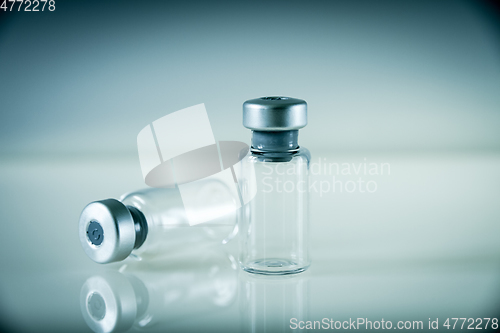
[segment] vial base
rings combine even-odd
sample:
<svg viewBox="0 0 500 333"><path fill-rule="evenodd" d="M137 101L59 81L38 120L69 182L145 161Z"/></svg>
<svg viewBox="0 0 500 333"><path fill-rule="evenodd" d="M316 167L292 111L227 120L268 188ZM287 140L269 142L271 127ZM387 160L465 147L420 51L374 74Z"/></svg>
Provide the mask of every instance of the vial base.
<svg viewBox="0 0 500 333"><path fill-rule="evenodd" d="M267 258L263 259L259 259L249 262L244 265L242 264L241 266L244 271L255 274L270 275L282 275L295 274L303 272L309 268L309 265L305 266L298 265L297 263L291 260L286 259L274 258Z"/></svg>

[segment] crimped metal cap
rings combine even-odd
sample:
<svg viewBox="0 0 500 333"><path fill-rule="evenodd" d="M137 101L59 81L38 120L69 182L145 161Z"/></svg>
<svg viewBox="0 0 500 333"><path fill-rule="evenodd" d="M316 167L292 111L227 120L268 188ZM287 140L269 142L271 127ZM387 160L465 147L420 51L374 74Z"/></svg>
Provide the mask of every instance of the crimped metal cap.
<svg viewBox="0 0 500 333"><path fill-rule="evenodd" d="M307 103L303 100L294 98L278 96L272 96L270 97L263 97L246 101L243 105L243 125L251 130L260 131L281 131L296 130L302 128L307 125Z"/></svg>
<svg viewBox="0 0 500 333"><path fill-rule="evenodd" d="M96 201L89 204L82 211L79 222L79 236L81 244L86 254L93 260L98 263L108 263L123 260L129 256L134 247L136 235L135 230L134 220L129 210L124 204L117 200L113 199L105 199L107 200Z"/></svg>

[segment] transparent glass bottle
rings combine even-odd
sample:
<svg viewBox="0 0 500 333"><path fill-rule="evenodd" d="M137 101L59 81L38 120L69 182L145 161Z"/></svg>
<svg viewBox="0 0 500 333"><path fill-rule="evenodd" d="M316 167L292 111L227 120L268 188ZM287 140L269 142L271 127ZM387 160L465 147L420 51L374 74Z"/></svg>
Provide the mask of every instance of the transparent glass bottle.
<svg viewBox="0 0 500 333"><path fill-rule="evenodd" d="M80 241L85 252L91 259L99 263L109 263L123 260L129 257L140 259L160 256L189 247L201 247L205 244L216 243L227 243L234 235L236 231L236 212L229 213L207 222L194 225L189 223L178 188L149 188L125 194L119 200L109 199L92 202L85 207L80 216L79 227ZM217 209L217 203L219 198L231 195L223 184L214 180L209 180L201 184L197 199L202 209ZM203 214L203 210L197 213Z"/></svg>
<svg viewBox="0 0 500 333"><path fill-rule="evenodd" d="M240 248L239 262L242 268L247 272L265 274L291 274L305 271L310 264L308 237L309 237L309 205L308 186L310 154L308 150L298 145L298 129L307 125L307 105L305 101L286 97L265 97L246 101L243 106L243 123L245 127L252 129L252 145L248 154L241 162L241 172L242 196L249 196L254 198L242 208L239 216Z"/></svg>

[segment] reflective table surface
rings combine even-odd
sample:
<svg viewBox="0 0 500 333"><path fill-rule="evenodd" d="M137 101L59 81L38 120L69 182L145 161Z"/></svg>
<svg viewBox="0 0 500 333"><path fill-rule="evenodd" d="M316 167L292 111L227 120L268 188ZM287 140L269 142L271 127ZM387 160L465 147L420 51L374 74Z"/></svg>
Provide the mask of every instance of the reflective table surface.
<svg viewBox="0 0 500 333"><path fill-rule="evenodd" d="M79 245L77 223L81 209L90 201L119 196L125 192L144 187L135 156L93 157L50 156L40 157L8 156L0 161L1 209L2 213L0 306L2 331L73 332L135 331L154 332L283 332L305 329L338 329L355 321L363 323L357 329L363 331L376 329L382 320L391 322L393 330L422 321L423 328L413 327L409 330L427 331L431 322L437 321L439 331L447 329L444 325L447 318L499 318L500 314L500 155L497 151L466 152L329 154L315 154L311 171L311 245L313 264L305 273L289 276L260 276L243 272L237 264L237 245L234 241L224 246L202 246L180 249L151 261L136 261L132 259L109 265L99 265L87 258ZM362 192L345 186L349 180L357 180L376 183L376 191ZM390 173L368 174L361 170L372 162L390 164ZM329 163L338 164L340 171L329 170ZM342 163L354 164L348 174ZM341 180L335 189L330 185Z"/></svg>

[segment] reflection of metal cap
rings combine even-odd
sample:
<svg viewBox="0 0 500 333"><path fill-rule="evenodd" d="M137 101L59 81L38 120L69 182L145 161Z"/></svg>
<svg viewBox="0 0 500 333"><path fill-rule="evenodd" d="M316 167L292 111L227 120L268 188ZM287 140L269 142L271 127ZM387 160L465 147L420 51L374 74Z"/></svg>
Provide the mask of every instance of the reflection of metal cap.
<svg viewBox="0 0 500 333"><path fill-rule="evenodd" d="M287 97L264 97L246 101L243 105L243 125L248 128L257 131L281 131L296 130L302 128L307 125L307 104L304 100Z"/></svg>
<svg viewBox="0 0 500 333"><path fill-rule="evenodd" d="M81 309L83 317L88 326L95 332L102 333L126 331L132 326L137 316L138 309L137 305L135 292L132 286L125 276L117 272L108 272L102 276L94 276L88 279L82 287L81 291L80 300Z"/></svg>
<svg viewBox="0 0 500 333"><path fill-rule="evenodd" d="M114 199L108 199L90 203L84 209L81 214L79 224L79 234L81 243L85 252L90 258L98 263L108 263L122 260L129 256L136 245L136 230L134 218L137 218L137 212L132 211L119 201Z"/></svg>

